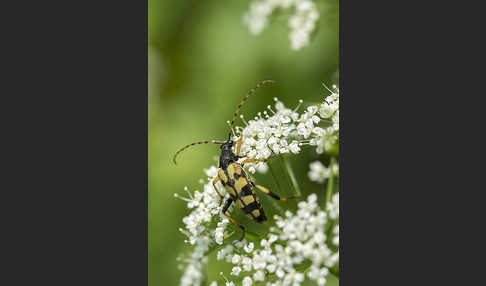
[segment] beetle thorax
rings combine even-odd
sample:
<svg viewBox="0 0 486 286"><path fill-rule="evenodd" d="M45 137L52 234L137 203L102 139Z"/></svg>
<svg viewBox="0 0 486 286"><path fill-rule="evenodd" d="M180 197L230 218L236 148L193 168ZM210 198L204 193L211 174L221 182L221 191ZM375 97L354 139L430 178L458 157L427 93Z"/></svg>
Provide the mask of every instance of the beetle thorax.
<svg viewBox="0 0 486 286"><path fill-rule="evenodd" d="M223 169L226 169L229 164L238 160L238 156L232 151L233 143L230 139L229 141L228 141L221 146L221 153L220 158L219 167Z"/></svg>

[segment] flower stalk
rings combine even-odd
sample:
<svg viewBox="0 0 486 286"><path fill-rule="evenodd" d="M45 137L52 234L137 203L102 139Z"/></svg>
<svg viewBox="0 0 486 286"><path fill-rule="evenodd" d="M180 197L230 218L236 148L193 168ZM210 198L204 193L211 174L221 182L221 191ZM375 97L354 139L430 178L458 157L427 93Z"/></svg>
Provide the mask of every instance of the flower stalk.
<svg viewBox="0 0 486 286"><path fill-rule="evenodd" d="M285 156L281 156L281 159L282 161L288 176L292 184L294 190L294 194L296 197L300 197L302 196L302 192L301 191L295 175L291 165L289 161Z"/></svg>
<svg viewBox="0 0 486 286"><path fill-rule="evenodd" d="M271 174L280 193L283 193L282 188L278 179L271 164L268 162L267 164ZM272 202L273 207L282 215L284 214L284 212L282 208L275 200L271 200Z"/></svg>
<svg viewBox="0 0 486 286"><path fill-rule="evenodd" d="M334 179L335 173L333 170L333 166L335 165L335 161L334 157L332 157L330 163L330 167L329 178L327 186L326 197L326 204L325 202L326 209L330 202L334 186Z"/></svg>

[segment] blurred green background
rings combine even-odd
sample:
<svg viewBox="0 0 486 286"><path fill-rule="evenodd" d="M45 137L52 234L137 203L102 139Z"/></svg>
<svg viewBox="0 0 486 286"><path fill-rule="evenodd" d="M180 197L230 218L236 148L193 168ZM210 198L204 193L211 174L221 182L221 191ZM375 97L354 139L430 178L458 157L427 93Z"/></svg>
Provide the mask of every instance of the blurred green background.
<svg viewBox="0 0 486 286"><path fill-rule="evenodd" d="M338 49L338 1L316 1L320 16L311 44L298 51L290 50L288 19L288 13L274 13L270 25L258 36L251 35L241 19L249 7L249 1L188 1L148 0L148 13L149 55L148 62L149 89L148 172L149 198L148 205L149 285L178 285L182 272L177 269L179 254L190 251L190 247L182 242L186 237L177 230L182 225L182 218L189 213L184 202L173 197L175 192L183 194L183 187L188 186L190 190L201 189L199 178L206 178L202 170L215 163L214 157L219 155L219 145L199 145L180 154L177 167L171 161L173 155L180 147L195 141L226 138L228 129L226 121L230 119L237 105L251 87L261 80L272 79L278 83L257 90L256 96L250 97L241 112L248 119L254 117L258 111L264 111L268 104L273 104L275 95L288 106L294 108L301 98L308 104L321 101L328 93L321 83L330 86L338 81L339 54ZM323 186L310 182L306 174L309 162L318 159L325 163L330 159L323 155L319 156L308 146L300 157L290 159L304 194L312 192L324 192ZM254 175L258 182L277 192L274 179L268 174ZM218 278L219 271L230 272L222 264L210 263L209 275L211 280ZM252 222L241 218L249 228L255 227ZM276 170L281 167L277 159L274 163ZM263 205L269 205L267 198L262 198ZM288 186L283 177L282 188ZM236 124L242 125L239 119Z"/></svg>

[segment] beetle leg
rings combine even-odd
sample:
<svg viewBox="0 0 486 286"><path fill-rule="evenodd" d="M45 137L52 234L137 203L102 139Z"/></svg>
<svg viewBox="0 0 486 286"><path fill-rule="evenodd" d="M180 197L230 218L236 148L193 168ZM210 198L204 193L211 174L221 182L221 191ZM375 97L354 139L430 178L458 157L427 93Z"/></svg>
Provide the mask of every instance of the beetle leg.
<svg viewBox="0 0 486 286"><path fill-rule="evenodd" d="M220 198L220 202L219 204L220 206L222 202L224 197L218 190L215 185L217 182L221 180L218 175L213 181L212 183L215 190L218 194Z"/></svg>
<svg viewBox="0 0 486 286"><path fill-rule="evenodd" d="M294 199L296 197L294 196L289 197L285 198L282 198L280 197L276 194L272 192L268 189L260 185L256 184L253 185L263 192L268 195L277 200L284 201L286 201L290 199Z"/></svg>
<svg viewBox="0 0 486 286"><path fill-rule="evenodd" d="M256 162L266 162L269 160L267 159L246 159L242 162L241 163L242 167L244 164Z"/></svg>
<svg viewBox="0 0 486 286"><path fill-rule="evenodd" d="M245 227L236 222L233 218L226 213L230 205L232 204L233 200L232 198L228 198L225 203L224 208L223 206L222 212L228 220L229 220L234 224L240 228L241 228L242 232L242 236L240 240L240 241L244 239L246 230L245 231Z"/></svg>
<svg viewBox="0 0 486 286"><path fill-rule="evenodd" d="M236 143L237 143L237 151L236 155L239 156L240 154L241 147L242 143L243 136L241 133L240 137Z"/></svg>

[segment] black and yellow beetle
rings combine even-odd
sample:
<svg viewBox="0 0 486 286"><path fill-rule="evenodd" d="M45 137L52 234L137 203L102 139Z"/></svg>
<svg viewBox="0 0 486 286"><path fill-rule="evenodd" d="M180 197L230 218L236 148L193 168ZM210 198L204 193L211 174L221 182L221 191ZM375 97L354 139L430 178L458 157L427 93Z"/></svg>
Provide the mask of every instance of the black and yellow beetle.
<svg viewBox="0 0 486 286"><path fill-rule="evenodd" d="M267 220L263 208L257 195L254 190L255 187L275 199L282 201L286 201L294 197L282 198L261 185L255 184L252 182L243 169L243 166L248 163L259 162L265 162L269 159L247 159L238 164L237 160L244 157L239 156L242 142L242 134L236 144L236 155L233 151L234 142L231 139L234 121L237 115L249 96L258 88L274 81L266 80L259 83L251 89L240 103L233 115L230 125L230 129L227 141L217 141L213 140L196 142L189 144L177 151L173 158L174 163L176 164L176 157L178 154L191 146L199 144L221 144L221 154L219 160L219 166L218 175L213 181L213 187L223 201L224 196L216 189L216 184L219 180L230 195L222 209L222 213L233 223L242 229L242 240L245 236L245 227L236 222L231 216L226 213L228 209L233 202L249 217L258 223L262 223Z"/></svg>

